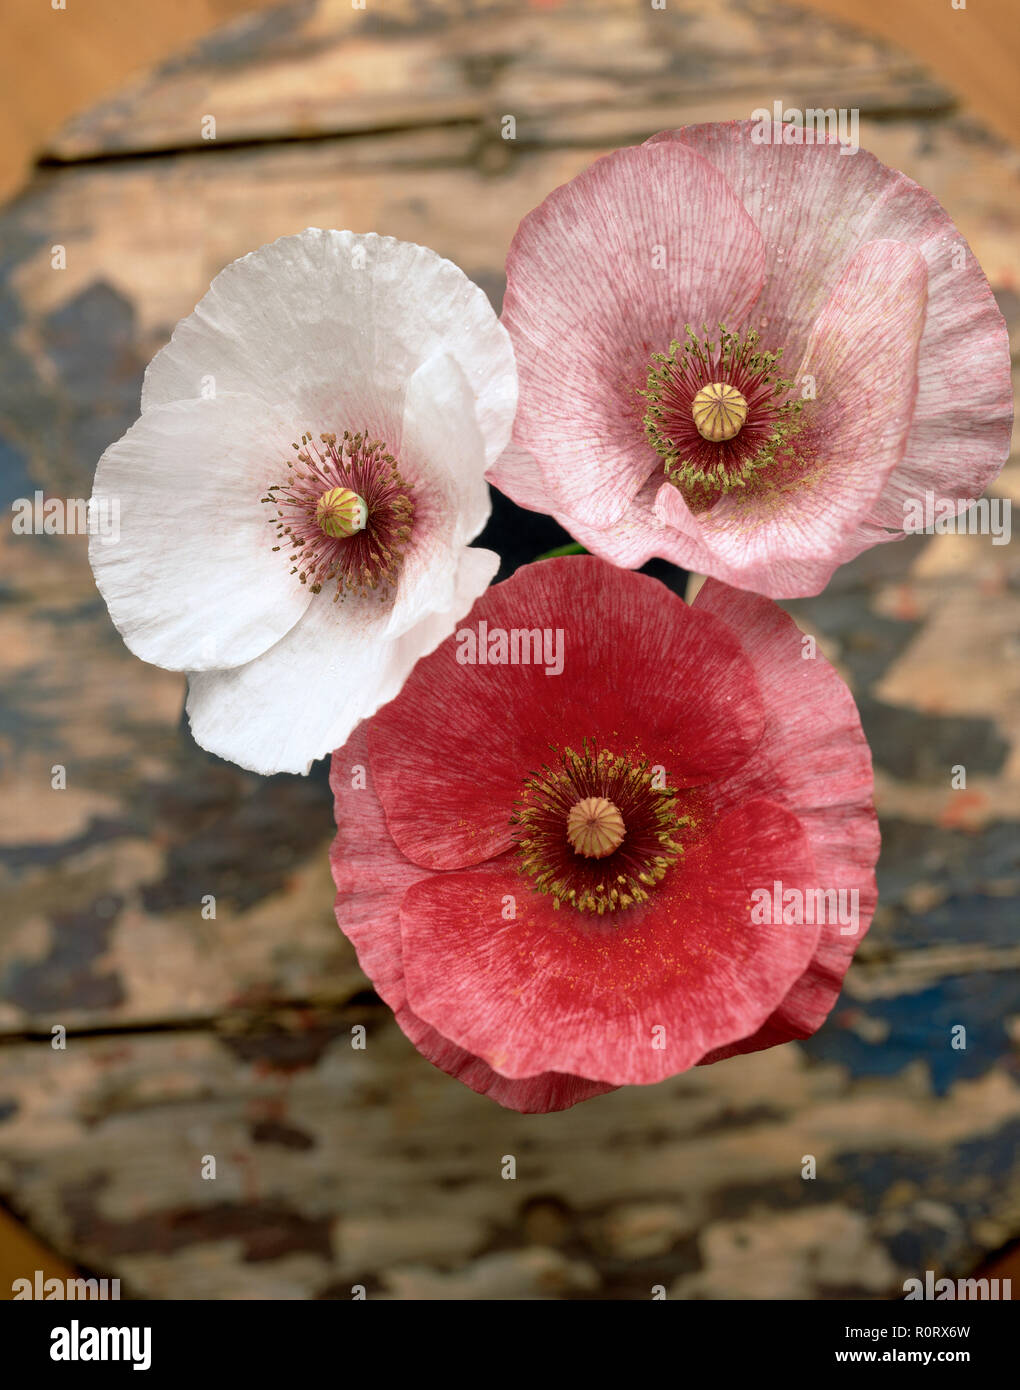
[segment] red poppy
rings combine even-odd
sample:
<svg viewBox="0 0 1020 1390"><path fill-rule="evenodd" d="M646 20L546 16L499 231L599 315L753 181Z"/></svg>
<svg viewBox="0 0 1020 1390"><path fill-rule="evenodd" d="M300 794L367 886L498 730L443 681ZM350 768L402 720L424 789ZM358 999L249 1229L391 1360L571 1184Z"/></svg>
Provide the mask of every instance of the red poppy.
<svg viewBox="0 0 1020 1390"><path fill-rule="evenodd" d="M507 1107L529 1112L561 1109L624 1084L656 1082L692 1066L813 1034L835 1003L844 973L874 911L878 828L873 808L871 761L853 699L834 670L773 602L709 579L690 607L655 580L586 556L532 564L482 595L456 635L418 663L399 696L360 728L331 761L338 833L331 852L338 923L355 945L362 966L414 1045L434 1064Z"/></svg>

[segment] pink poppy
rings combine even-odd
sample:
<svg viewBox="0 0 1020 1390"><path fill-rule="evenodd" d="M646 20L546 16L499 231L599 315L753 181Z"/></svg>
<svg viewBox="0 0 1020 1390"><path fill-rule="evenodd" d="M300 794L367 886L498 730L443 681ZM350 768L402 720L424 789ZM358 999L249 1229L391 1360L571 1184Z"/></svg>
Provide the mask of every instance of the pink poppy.
<svg viewBox="0 0 1020 1390"><path fill-rule="evenodd" d="M793 127L773 126L770 144L750 121L685 127L607 156L555 191L521 222L509 252L503 321L513 341L519 372L519 406L512 444L488 476L521 506L552 513L587 550L635 569L653 556L777 598L816 594L839 566L875 543L898 539L929 493L949 515L966 510L998 472L1008 453L1012 413L1008 336L987 281L962 236L931 194L861 149L852 154L835 142L783 143Z"/></svg>
<svg viewBox="0 0 1020 1390"><path fill-rule="evenodd" d="M873 914L879 837L873 808L871 761L852 697L836 673L773 602L709 580L690 607L655 580L586 557L543 561L483 593L462 627L415 667L403 690L333 754L331 772L338 831L331 853L338 923L354 944L363 968L411 1041L432 1063L509 1108L530 1112L562 1109L623 1084L656 1082L697 1064L811 1035L832 1009L850 959Z"/></svg>

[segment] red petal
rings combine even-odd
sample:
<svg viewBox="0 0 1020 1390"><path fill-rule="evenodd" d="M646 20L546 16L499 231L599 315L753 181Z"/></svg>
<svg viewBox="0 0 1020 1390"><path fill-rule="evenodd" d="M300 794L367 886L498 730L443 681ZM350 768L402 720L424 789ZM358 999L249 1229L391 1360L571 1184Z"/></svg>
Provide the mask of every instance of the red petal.
<svg viewBox="0 0 1020 1390"><path fill-rule="evenodd" d="M656 580L609 566L590 557L573 557L527 566L483 595L462 627L475 631L482 620L492 629L563 630L564 668L560 675L546 675L544 665L459 665L459 642L453 637L418 664L398 697L370 721L368 738L372 770L390 832L404 855L427 868L454 869L476 864L508 849L514 841L509 819L526 777L551 757L551 746L580 748L586 738L663 767L670 785L689 786L720 778L741 764L759 740L765 716L750 666L726 625L707 613L692 610Z"/></svg>
<svg viewBox="0 0 1020 1390"><path fill-rule="evenodd" d="M335 906L338 924L355 946L361 966L384 1001L395 1011L396 1022L421 1054L436 1067L506 1107L528 1113L561 1110L615 1088L576 1077L549 1072L520 1081L501 1076L476 1057L453 1044L413 1014L405 1003L399 910L401 901L409 885L433 875L408 862L396 849L386 829L382 808L369 779L364 787L351 785L360 781L359 769L368 769L366 731L363 725L344 748L333 754L330 773L338 831L330 852L331 864L338 891Z"/></svg>
<svg viewBox="0 0 1020 1390"><path fill-rule="evenodd" d="M763 1024L807 967L818 939L818 926L754 923L750 893L780 880L786 889L812 887L816 877L806 836L793 814L761 799L724 816L701 842L689 849L642 906L600 918L568 909L554 910L550 898L533 895L510 854L481 872L444 874L421 881L407 892L400 910L408 1004L418 1017L507 1077L524 1078L552 1070L617 1085L654 1082L689 1068L710 1050L746 1037ZM517 917L503 918L512 897Z"/></svg>
<svg viewBox="0 0 1020 1390"><path fill-rule="evenodd" d="M335 909L338 925L355 947L360 965L386 1003L396 1011L405 1003L398 908L406 891L415 883L432 875L400 854L387 830L384 813L369 771L366 723L357 729L346 745L332 754L330 772L337 832L330 850L330 863L337 890Z"/></svg>
<svg viewBox="0 0 1020 1390"><path fill-rule="evenodd" d="M580 1102L617 1089L612 1086L557 1072L543 1072L532 1077L513 1079L500 1075L479 1058L452 1043L405 1006L396 1015L397 1023L417 1049L434 1065L481 1094L487 1095L504 1107L524 1113L545 1113L567 1109Z"/></svg>
<svg viewBox="0 0 1020 1390"><path fill-rule="evenodd" d="M726 781L712 788L712 800L721 808L741 805L750 797L766 795L793 810L809 837L816 866L816 886L858 891L859 931L843 935L839 923L826 923L809 968L760 1031L704 1060L708 1061L811 1035L819 1028L834 1005L851 958L871 922L877 901L875 868L881 843L874 805L871 756L853 697L841 678L821 653L804 660L804 637L790 617L770 601L708 579L695 600L695 608L713 612L730 624L753 663L769 712L765 733L753 758Z"/></svg>

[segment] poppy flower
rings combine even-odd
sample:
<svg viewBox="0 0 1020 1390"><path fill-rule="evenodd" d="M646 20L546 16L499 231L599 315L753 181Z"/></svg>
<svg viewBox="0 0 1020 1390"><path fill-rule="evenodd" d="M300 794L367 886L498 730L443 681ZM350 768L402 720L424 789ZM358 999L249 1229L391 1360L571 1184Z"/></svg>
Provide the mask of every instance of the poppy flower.
<svg viewBox="0 0 1020 1390"><path fill-rule="evenodd" d="M459 631L418 664L400 694L333 754L331 768L338 831L331 853L338 923L354 944L363 968L413 1044L434 1064L506 1106L523 1111L555 1111L619 1086L657 1082L694 1065L812 1035L832 1009L849 961L874 912L878 844L870 756L852 697L834 670L772 601L708 580L690 606L657 581L586 556L533 563L484 593ZM858 905L853 919L803 907L839 896Z"/></svg>
<svg viewBox="0 0 1020 1390"><path fill-rule="evenodd" d="M902 538L905 522L930 492L955 515L976 500L1007 459L1012 415L1008 334L986 279L960 233L931 194L868 154L778 123L765 143L757 121L689 126L610 154L552 193L521 222L509 251L503 321L515 345L521 392L513 443L490 479L523 507L550 512L589 550L619 565L637 568L653 556L775 598L816 594L839 566L876 543Z"/></svg>
<svg viewBox="0 0 1020 1390"><path fill-rule="evenodd" d="M425 248L381 236L311 229L265 246L228 266L146 370L140 419L102 455L93 496L120 501L120 535L115 544L93 537L89 560L113 620L131 651L153 664L190 673L187 710L196 741L213 752L258 772L305 771L398 690L415 661L442 641L496 574L498 556L469 546L491 513L485 471L508 441L517 395L512 349L484 294L457 267Z"/></svg>

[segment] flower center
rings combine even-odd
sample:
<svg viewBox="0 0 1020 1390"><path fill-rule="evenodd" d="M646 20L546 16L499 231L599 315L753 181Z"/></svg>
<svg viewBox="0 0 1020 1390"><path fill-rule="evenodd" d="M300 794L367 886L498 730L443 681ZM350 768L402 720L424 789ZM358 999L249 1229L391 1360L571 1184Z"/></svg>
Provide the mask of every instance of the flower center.
<svg viewBox="0 0 1020 1390"><path fill-rule="evenodd" d="M294 573L317 594L324 584L336 581L335 603L343 594L379 591L384 598L394 586L413 527L414 504L395 460L382 441L345 431L341 439L334 433L320 433L318 445L307 432L294 447L297 462L287 462L288 480L270 487L262 501L275 509L271 519L279 543L272 549L288 552Z"/></svg>
<svg viewBox="0 0 1020 1390"><path fill-rule="evenodd" d="M622 844L626 833L625 825L618 808L605 797L588 797L574 804L568 813L566 825L567 838L577 853L589 858L603 858L612 853Z"/></svg>
<svg viewBox="0 0 1020 1390"><path fill-rule="evenodd" d="M565 748L554 762L526 779L511 822L517 827L521 870L530 877L539 892L551 894L556 908L566 904L582 912L611 913L646 901L683 850L674 835L689 819L676 813L676 792L660 784L660 777L644 760L635 762L586 741L581 753Z"/></svg>
<svg viewBox="0 0 1020 1390"><path fill-rule="evenodd" d="M315 519L322 532L330 538L345 538L365 529L368 518L367 504L359 495L347 488L332 488L320 496L316 505Z"/></svg>
<svg viewBox="0 0 1020 1390"><path fill-rule="evenodd" d="M748 408L746 399L734 386L724 382L715 382L699 390L692 403L691 414L701 438L714 442L728 441L738 434L746 419Z"/></svg>
<svg viewBox="0 0 1020 1390"><path fill-rule="evenodd" d="M693 512L705 511L732 489L741 488L784 456L790 439L800 428L798 417L803 401L792 397L793 383L780 377L777 368L781 354L760 350L757 332L732 333L721 325L718 340L700 339L688 325L684 342L673 341L669 353L653 355L643 396L648 403L643 422L649 441L662 460L665 478L681 492Z"/></svg>

